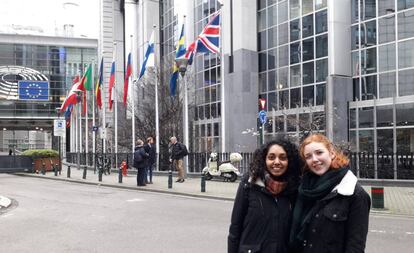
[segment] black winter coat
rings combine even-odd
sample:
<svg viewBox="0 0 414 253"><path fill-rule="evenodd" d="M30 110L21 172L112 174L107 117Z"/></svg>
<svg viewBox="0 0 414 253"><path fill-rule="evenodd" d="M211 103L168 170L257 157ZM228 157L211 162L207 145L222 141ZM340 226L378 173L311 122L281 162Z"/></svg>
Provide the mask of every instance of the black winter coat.
<svg viewBox="0 0 414 253"><path fill-rule="evenodd" d="M311 219L305 234L305 240L303 243L303 253L361 253L365 252L365 246L368 230L369 212L371 203L369 195L365 191L358 183L343 185L343 179L338 189L333 191L317 203L317 211ZM349 173L343 178L350 177ZM351 173L354 178L356 183L356 177Z"/></svg>
<svg viewBox="0 0 414 253"><path fill-rule="evenodd" d="M142 158L143 158L142 161L138 162L135 161L135 158L134 161L134 166L136 169L140 169L148 167L147 166L147 161L149 156L147 152L146 154L144 147L142 146L138 147L135 147L135 151L134 156L136 152L139 152Z"/></svg>
<svg viewBox="0 0 414 253"><path fill-rule="evenodd" d="M144 147L145 151L149 154L149 157L147 161L147 166L152 166L156 161L156 146L153 144L146 144Z"/></svg>
<svg viewBox="0 0 414 253"><path fill-rule="evenodd" d="M228 253L248 252L275 253L286 253L288 245L292 209L294 200L291 201L287 196L275 197L265 189L263 182L260 180L254 184L247 182L247 178L243 178L238 189L234 204L228 238Z"/></svg>
<svg viewBox="0 0 414 253"><path fill-rule="evenodd" d="M183 159L183 158L185 155L185 145L181 143L177 142L176 143L171 145L171 157L169 157L173 160L178 160Z"/></svg>

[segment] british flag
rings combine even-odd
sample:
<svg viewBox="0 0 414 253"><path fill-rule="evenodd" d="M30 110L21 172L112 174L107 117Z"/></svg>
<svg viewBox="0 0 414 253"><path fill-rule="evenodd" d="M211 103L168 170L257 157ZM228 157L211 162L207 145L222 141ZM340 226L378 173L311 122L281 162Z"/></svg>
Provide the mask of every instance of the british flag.
<svg viewBox="0 0 414 253"><path fill-rule="evenodd" d="M212 14L212 17L201 33L194 42L189 45L185 57L191 60L193 56L193 54L198 53L219 53L220 49L219 47L220 43L220 34L221 28L220 24L221 14L220 10Z"/></svg>

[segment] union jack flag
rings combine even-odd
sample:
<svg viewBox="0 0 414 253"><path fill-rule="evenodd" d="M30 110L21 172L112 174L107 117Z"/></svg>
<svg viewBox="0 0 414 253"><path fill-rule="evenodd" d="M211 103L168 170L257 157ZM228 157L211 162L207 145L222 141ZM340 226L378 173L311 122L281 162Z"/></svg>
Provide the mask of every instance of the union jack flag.
<svg viewBox="0 0 414 253"><path fill-rule="evenodd" d="M220 31L221 29L220 24L221 14L220 10L213 14L211 19L197 38L197 40L190 44L185 55L185 57L191 61L193 54L198 53L219 53L220 49L219 47L220 43Z"/></svg>

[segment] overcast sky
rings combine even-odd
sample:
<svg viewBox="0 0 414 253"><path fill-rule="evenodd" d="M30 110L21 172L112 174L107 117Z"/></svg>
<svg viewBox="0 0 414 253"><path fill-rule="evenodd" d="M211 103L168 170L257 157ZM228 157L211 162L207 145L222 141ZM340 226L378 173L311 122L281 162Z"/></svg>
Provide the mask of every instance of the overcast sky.
<svg viewBox="0 0 414 253"><path fill-rule="evenodd" d="M99 5L98 0L11 0L0 0L0 31L9 32L12 25L35 26L42 28L44 31L44 35L55 35L56 28L62 33L64 23L65 24L74 24L74 33L76 37L83 35L92 38L97 38L99 31ZM71 4L66 3L75 3L75 5Z"/></svg>

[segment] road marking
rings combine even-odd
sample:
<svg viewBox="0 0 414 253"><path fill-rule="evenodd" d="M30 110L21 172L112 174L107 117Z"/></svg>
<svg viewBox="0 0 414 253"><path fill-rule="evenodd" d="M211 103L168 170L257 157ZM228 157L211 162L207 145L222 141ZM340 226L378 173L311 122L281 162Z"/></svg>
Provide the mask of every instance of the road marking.
<svg viewBox="0 0 414 253"><path fill-rule="evenodd" d="M129 202L140 202L145 200L143 199L136 198L127 200L125 201Z"/></svg>
<svg viewBox="0 0 414 253"><path fill-rule="evenodd" d="M370 230L370 232L375 233L388 233L386 231L380 230Z"/></svg>
<svg viewBox="0 0 414 253"><path fill-rule="evenodd" d="M371 230L368 232L373 233L388 234L396 234L396 232L394 231L386 232L388 231L380 230ZM414 232L402 232L400 233L405 233L407 235L414 235Z"/></svg>
<svg viewBox="0 0 414 253"><path fill-rule="evenodd" d="M414 235L414 232L406 232L407 235Z"/></svg>

